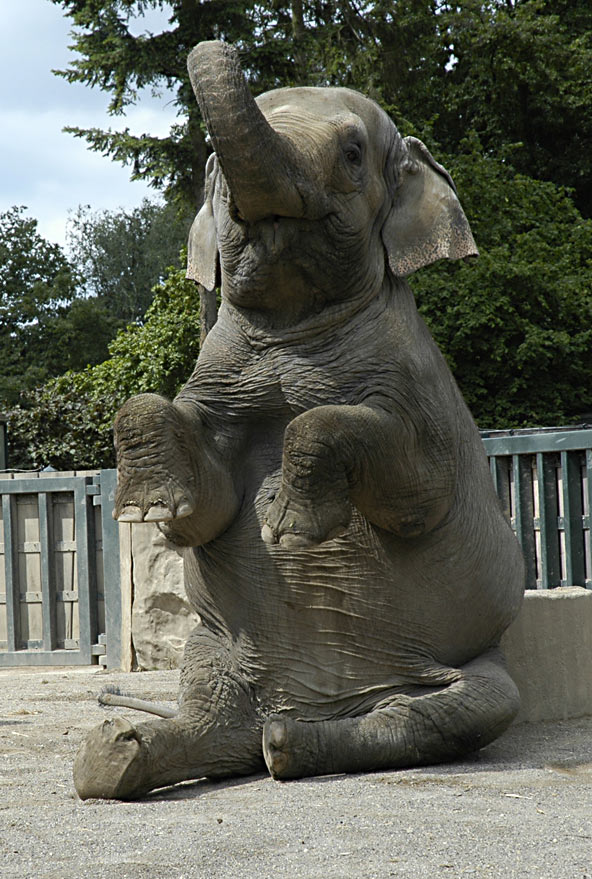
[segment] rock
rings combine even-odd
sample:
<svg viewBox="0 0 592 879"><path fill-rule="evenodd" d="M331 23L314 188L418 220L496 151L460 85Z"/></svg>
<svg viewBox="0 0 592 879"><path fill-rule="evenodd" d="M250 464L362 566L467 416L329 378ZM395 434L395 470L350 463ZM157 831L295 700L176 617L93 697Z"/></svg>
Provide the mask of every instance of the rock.
<svg viewBox="0 0 592 879"><path fill-rule="evenodd" d="M132 638L138 670L175 668L179 666L187 637L199 622L199 617L191 608L187 600L184 585L182 557L152 523L132 525L132 549L134 594L132 608Z"/></svg>

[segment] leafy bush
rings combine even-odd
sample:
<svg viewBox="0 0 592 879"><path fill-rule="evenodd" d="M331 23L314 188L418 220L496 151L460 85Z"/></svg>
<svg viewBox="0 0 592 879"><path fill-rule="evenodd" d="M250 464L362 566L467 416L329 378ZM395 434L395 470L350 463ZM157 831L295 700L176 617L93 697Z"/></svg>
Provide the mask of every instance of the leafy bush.
<svg viewBox="0 0 592 879"><path fill-rule="evenodd" d="M467 263L437 263L411 279L420 309L443 352L480 427L499 428L569 423L592 411L592 221L583 219L563 188L516 174L505 163L482 156L478 141L468 139L464 145L466 152L443 159L453 176L480 251L480 259Z"/></svg>
<svg viewBox="0 0 592 879"><path fill-rule="evenodd" d="M145 325L133 325L120 332L110 346L110 359L80 372L69 372L39 388L22 394L20 404L8 413L9 462L11 467L24 469L50 466L61 470L98 468L114 466L112 426L115 413L126 399L136 393L152 391L172 398L190 374L199 351L199 311L197 291L194 283L186 280L182 270L171 269L165 281L155 288L155 298L147 312Z"/></svg>

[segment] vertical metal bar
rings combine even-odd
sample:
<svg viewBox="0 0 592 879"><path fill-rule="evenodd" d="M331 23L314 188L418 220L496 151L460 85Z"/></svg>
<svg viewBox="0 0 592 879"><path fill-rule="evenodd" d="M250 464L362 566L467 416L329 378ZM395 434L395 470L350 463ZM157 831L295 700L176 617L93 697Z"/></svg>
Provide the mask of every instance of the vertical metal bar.
<svg viewBox="0 0 592 879"><path fill-rule="evenodd" d="M112 517L117 481L117 470L102 470L99 477L101 490L100 496L103 551L103 576L105 603L106 654L107 668L120 668L122 660L122 607L120 574L119 523Z"/></svg>
<svg viewBox="0 0 592 879"><path fill-rule="evenodd" d="M16 499L14 495L3 494L2 501L4 532L6 603L7 652L13 652L21 648L21 642L20 599L18 577L18 559L16 525Z"/></svg>
<svg viewBox="0 0 592 879"><path fill-rule="evenodd" d="M536 458L539 502L539 510L541 545L541 588L546 589L559 586L561 581L561 571L559 546L558 513L557 470L555 463L555 456L538 452Z"/></svg>
<svg viewBox="0 0 592 879"><path fill-rule="evenodd" d="M496 456L490 457L490 469L495 489L501 504L502 511L509 522L511 519L511 505L509 483L509 459L505 456Z"/></svg>
<svg viewBox="0 0 592 879"><path fill-rule="evenodd" d="M491 456L489 459L489 465L493 483L496 492L499 496L498 483L498 475L497 460L496 456Z"/></svg>
<svg viewBox="0 0 592 879"><path fill-rule="evenodd" d="M581 479L580 452L561 452L561 462L563 477L562 483L566 556L566 585L585 586L585 570L582 513L582 488Z"/></svg>
<svg viewBox="0 0 592 879"><path fill-rule="evenodd" d="M94 542L94 514L92 508L92 498L87 495L86 489L91 480L91 477L78 477L75 484L74 496L77 577L78 581L79 641L79 651L91 665L92 659L92 644L97 640L97 597Z"/></svg>
<svg viewBox="0 0 592 879"><path fill-rule="evenodd" d="M522 547L526 566L526 589L536 589L536 549L534 529L534 512L532 467L530 455L512 455L512 462L515 497L515 515L516 535Z"/></svg>
<svg viewBox="0 0 592 879"><path fill-rule="evenodd" d="M45 492L40 492L38 496L41 583L42 591L42 611L43 649L50 651L56 649L57 643L56 610L56 593L54 555L53 526L52 518L53 514L52 496Z"/></svg>
<svg viewBox="0 0 592 879"><path fill-rule="evenodd" d="M585 582L586 588L592 589L592 449L587 449L585 453L585 462L587 478L587 515L588 519L587 526L587 530L585 534L585 539L587 542L587 555L589 567L586 573L586 578Z"/></svg>

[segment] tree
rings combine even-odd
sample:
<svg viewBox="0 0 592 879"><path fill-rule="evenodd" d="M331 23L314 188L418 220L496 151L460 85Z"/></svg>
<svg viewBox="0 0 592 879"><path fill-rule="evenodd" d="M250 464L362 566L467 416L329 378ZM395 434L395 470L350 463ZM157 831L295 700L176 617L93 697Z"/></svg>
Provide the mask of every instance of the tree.
<svg viewBox="0 0 592 879"><path fill-rule="evenodd" d="M515 174L507 165L483 154L480 142L474 137L467 140L461 153L444 159L452 173L480 249L480 258L468 264L440 263L421 271L411 279L420 308L443 352L480 427L493 428L573 423L592 411L592 222L581 217L567 193L555 185Z"/></svg>
<svg viewBox="0 0 592 879"><path fill-rule="evenodd" d="M189 203L194 210L201 204L203 172L208 151L203 123L188 79L186 63L189 50L201 40L222 39L237 45L255 94L281 85L354 84L370 75L374 54L366 61L359 48L369 49L366 29L359 30L362 18L352 2L294 0L290 3L243 0L117 0L51 0L62 7L73 24L73 49L78 55L67 69L55 72L67 80L101 88L111 96L109 111L113 116L122 115L144 88L173 90L180 121L172 127L168 137L157 138L147 134L133 136L127 128L119 131L69 127L65 130L86 139L91 148L132 167L131 179L144 179L165 193L167 201ZM158 34L136 33L136 21L148 8L170 8L169 28ZM365 4L365 11L385 4Z"/></svg>
<svg viewBox="0 0 592 879"><path fill-rule="evenodd" d="M251 0L175 0L166 4L160 0L52 0L61 3L74 25L74 48L79 57L62 74L66 79L100 87L111 95L110 112L121 115L143 87L174 89L180 120L167 138L135 137L126 128L121 132L74 128L67 129L88 140L91 147L132 166L132 177L143 179L196 207L200 204L203 169L207 153L202 122L186 75L186 56L191 47L203 39L221 38L238 45L255 94L280 85L343 85L357 88L376 98L402 122L410 120L419 132L431 131L434 139L446 152L455 152L470 128L478 132L485 150L501 157L508 144L516 145L511 158L519 172L574 188L581 212L592 216L592 79L592 5L585 0L427 0L378 0L359 4L350 0L310 0L255 2ZM134 18L148 8L171 7L170 28L159 34L134 34Z"/></svg>
<svg viewBox="0 0 592 879"><path fill-rule="evenodd" d="M140 206L130 211L125 210L93 212L89 206L80 206L69 222L67 239L70 256L83 280L82 286L86 295L96 297L97 302L121 325L141 320L152 299L154 286L163 280L169 266L179 266L181 249L186 245L188 231L192 218L184 217L171 205L164 205L144 199Z"/></svg>
<svg viewBox="0 0 592 879"><path fill-rule="evenodd" d="M186 73L186 57L192 46L203 39L223 38L233 42L239 40L255 26L256 3L245 0L198 2L194 0L175 0L170 4L157 0L105 0L99 4L92 0L52 0L62 6L74 25L74 48L79 56L67 70L58 72L69 81L100 87L111 95L109 110L114 115L123 114L127 106L135 102L142 88L166 88L175 90L175 103L182 118L165 139L144 134L137 138L126 129L120 131L68 128L75 135L86 139L92 148L132 167L132 179L146 179L158 189L164 189L169 201L181 201L195 209L200 203L204 167L208 151L199 114ZM148 8L161 8L171 7L170 28L159 34L133 34L133 21Z"/></svg>
<svg viewBox="0 0 592 879"><path fill-rule="evenodd" d="M76 295L76 279L72 268L60 247L45 240L37 231L37 221L24 215L27 208L15 206L0 214L0 405L5 406L16 400L21 387L31 387L49 376L63 372L63 366L56 362L47 342L52 326Z"/></svg>
<svg viewBox="0 0 592 879"><path fill-rule="evenodd" d="M507 144L513 144L510 162L519 173L573 188L577 206L586 217L592 215L592 4L584 0L465 0L462 4L445 4L439 19L450 47L451 59L438 88L434 90L430 109L435 120L434 136L448 152L457 149L468 129L477 130L484 150L489 154L507 157Z"/></svg>
<svg viewBox="0 0 592 879"><path fill-rule="evenodd" d="M172 398L191 372L199 350L199 320L195 284L185 279L183 269L171 269L166 279L157 288L143 325L135 324L120 331L109 347L109 359L78 372L70 371L22 394L18 405L8 412L9 461L14 468L32 468L50 465L57 469L78 469L114 466L112 426L116 411L130 395L149 390Z"/></svg>

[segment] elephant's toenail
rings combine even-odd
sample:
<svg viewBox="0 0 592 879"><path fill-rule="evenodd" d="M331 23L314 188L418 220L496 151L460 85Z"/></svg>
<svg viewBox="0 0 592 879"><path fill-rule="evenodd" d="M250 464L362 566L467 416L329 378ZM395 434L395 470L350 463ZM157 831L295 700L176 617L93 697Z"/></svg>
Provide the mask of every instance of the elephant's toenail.
<svg viewBox="0 0 592 879"><path fill-rule="evenodd" d="M177 518L184 518L188 516L193 512L193 508L189 503L185 501L180 503L177 508L176 515Z"/></svg>
<svg viewBox="0 0 592 879"><path fill-rule="evenodd" d="M281 721L271 721L269 728L269 744L277 749L281 749L285 746L287 738L287 733L286 724Z"/></svg>
<svg viewBox="0 0 592 879"><path fill-rule="evenodd" d="M153 504L147 512L144 518L144 521L166 521L173 518L173 514L169 508L162 504Z"/></svg>
<svg viewBox="0 0 592 879"><path fill-rule="evenodd" d="M275 544L278 542L276 536L272 530L266 522L262 528L261 532L261 536L263 540L266 544Z"/></svg>
<svg viewBox="0 0 592 879"><path fill-rule="evenodd" d="M140 522L143 520L142 511L139 506L132 504L126 504L118 515L114 514L114 518L117 518L121 522Z"/></svg>

